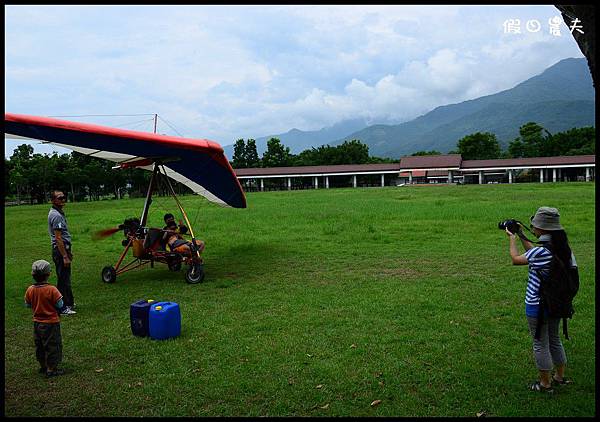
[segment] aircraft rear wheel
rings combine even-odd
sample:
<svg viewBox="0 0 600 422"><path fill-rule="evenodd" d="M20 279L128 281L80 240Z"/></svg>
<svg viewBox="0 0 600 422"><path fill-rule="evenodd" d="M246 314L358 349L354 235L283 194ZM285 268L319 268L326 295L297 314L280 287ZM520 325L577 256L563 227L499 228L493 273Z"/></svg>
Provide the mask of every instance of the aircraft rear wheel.
<svg viewBox="0 0 600 422"><path fill-rule="evenodd" d="M179 262L177 262L169 263L168 266L169 270L172 271L176 272L181 270L182 266L182 264L180 260Z"/></svg>
<svg viewBox="0 0 600 422"><path fill-rule="evenodd" d="M176 272L181 270L182 266L182 261L181 257L177 256L166 259L167 260L167 264L170 271L174 271Z"/></svg>
<svg viewBox="0 0 600 422"><path fill-rule="evenodd" d="M103 268L102 273L101 272L102 281L106 283L114 283L116 280L116 273L115 269L111 266L107 266Z"/></svg>

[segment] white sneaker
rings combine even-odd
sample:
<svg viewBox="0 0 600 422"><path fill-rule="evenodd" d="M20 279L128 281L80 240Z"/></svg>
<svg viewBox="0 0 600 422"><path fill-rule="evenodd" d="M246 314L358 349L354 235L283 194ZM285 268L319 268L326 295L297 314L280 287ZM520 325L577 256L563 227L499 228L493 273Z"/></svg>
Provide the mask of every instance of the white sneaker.
<svg viewBox="0 0 600 422"><path fill-rule="evenodd" d="M72 310L71 307L67 306L61 313L63 315L77 314L76 313L76 311Z"/></svg>

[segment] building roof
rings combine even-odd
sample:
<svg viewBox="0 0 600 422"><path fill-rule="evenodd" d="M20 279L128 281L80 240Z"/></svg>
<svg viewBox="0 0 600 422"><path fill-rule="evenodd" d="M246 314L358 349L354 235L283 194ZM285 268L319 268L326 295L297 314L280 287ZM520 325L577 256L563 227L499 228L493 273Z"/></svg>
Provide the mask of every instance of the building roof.
<svg viewBox="0 0 600 422"><path fill-rule="evenodd" d="M255 168L233 169L238 177L261 176L287 175L324 174L342 173L381 172L397 172L401 169L399 163L384 163L380 164L339 165L317 166L276 167L266 168Z"/></svg>
<svg viewBox="0 0 600 422"><path fill-rule="evenodd" d="M446 155L435 155L402 157L400 163L400 169L422 169L426 168L447 169L457 169L461 167L462 158L460 154L450 154Z"/></svg>
<svg viewBox="0 0 600 422"><path fill-rule="evenodd" d="M392 173L397 172L400 177L406 177L410 171L414 177L425 176L425 170L428 176L440 176L447 175L449 170L469 171L490 169L498 169L562 166L595 165L595 155L567 156L522 158L486 160L462 160L461 154L450 154L446 155L426 156L415 156L403 157L399 163L307 166L259 168L233 169L237 177L281 177L333 175L339 174L382 173Z"/></svg>
<svg viewBox="0 0 600 422"><path fill-rule="evenodd" d="M595 155L582 155L578 156L564 156L542 157L520 158L486 160L463 160L461 164L461 169L485 168L500 167L506 168L509 167L545 166L591 164L595 164Z"/></svg>

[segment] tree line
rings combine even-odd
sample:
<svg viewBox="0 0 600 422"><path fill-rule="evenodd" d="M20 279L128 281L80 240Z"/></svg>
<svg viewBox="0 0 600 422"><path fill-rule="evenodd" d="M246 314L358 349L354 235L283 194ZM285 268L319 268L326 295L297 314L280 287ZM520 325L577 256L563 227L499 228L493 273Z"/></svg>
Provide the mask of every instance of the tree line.
<svg viewBox="0 0 600 422"><path fill-rule="evenodd" d="M305 150L296 155L290 152L290 148L283 145L280 139L274 137L268 140L266 149L261 159L258 155L255 139L239 139L235 142L231 165L237 169L242 168L304 166L349 164L383 163L393 162L398 160L369 156L369 147L358 140L346 141L342 144L336 146L324 145Z"/></svg>
<svg viewBox="0 0 600 422"><path fill-rule="evenodd" d="M17 147L9 159L5 158L5 200L12 200L18 203L25 201L31 204L47 203L50 199L50 192L54 189L60 190L67 194L70 201L98 200L105 198L142 197L146 195L152 172L134 168L116 170L111 168L116 164L107 160L90 156L76 152L72 152L68 154L45 154L33 153L33 147L28 144L22 144ZM175 181L170 181L177 193L191 193L190 189ZM166 186L161 186L156 190L156 195L167 195Z"/></svg>
<svg viewBox="0 0 600 422"><path fill-rule="evenodd" d="M511 141L503 151L495 134L488 132L477 132L459 139L455 149L448 154L460 154L467 160L535 157L595 154L595 127L573 128L564 132L553 134L535 122L528 122L519 128L520 136ZM327 165L346 164L391 163L399 160L370 156L367 145L358 140L347 141L337 146L325 145L308 149L296 155L290 153L289 147L284 146L278 138L271 138L267 143L267 148L262 158L258 156L255 139L238 139L234 145L234 151L231 163L234 168L244 168ZM442 155L438 150L414 152L411 156L430 155Z"/></svg>
<svg viewBox="0 0 600 422"><path fill-rule="evenodd" d="M113 170L113 162L75 152L68 154L34 154L32 145L22 144L17 147L10 158L5 160L5 198L20 201L24 199L31 203L48 203L51 188L63 190L72 201L97 200L108 197L118 199L124 196L135 197L145 196L152 172L134 168L121 170ZM553 134L535 122L529 122L520 127L518 136L503 150L494 134L489 132L479 132L468 135L458 140L455 150L449 152L460 154L467 160L595 154L595 127L576 128ZM385 163L393 163L399 160L369 156L369 146L355 139L336 146L326 145L311 148L296 154L291 154L289 147L284 146L278 138L271 138L267 143L267 148L262 157L258 156L255 139L239 139L235 142L231 166L237 168L302 166ZM191 193L185 185L171 181L177 193ZM439 151L417 151L411 155L442 155ZM167 193L159 189L158 195Z"/></svg>
<svg viewBox="0 0 600 422"><path fill-rule="evenodd" d="M465 136L458 141L456 150L450 151L449 154L461 154L462 158L466 160L516 158L559 156L588 155L595 155L595 127L572 128L566 131L553 134L535 122L528 122L519 128L519 136L510 142L505 150L502 149L495 135L489 132L479 132ZM420 151L411 155L442 155L437 151Z"/></svg>

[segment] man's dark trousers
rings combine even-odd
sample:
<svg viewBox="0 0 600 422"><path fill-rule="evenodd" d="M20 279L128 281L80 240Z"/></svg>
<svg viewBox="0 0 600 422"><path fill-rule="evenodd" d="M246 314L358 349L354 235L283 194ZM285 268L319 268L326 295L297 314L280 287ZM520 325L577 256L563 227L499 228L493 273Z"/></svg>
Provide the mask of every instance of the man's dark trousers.
<svg viewBox="0 0 600 422"><path fill-rule="evenodd" d="M65 266L63 258L61 255L59 250L55 247L52 254L56 269L57 279L58 277L57 287L63 297L63 302L65 307L67 306L72 307L74 303L74 299L71 287L71 266ZM72 258L72 254L70 249L70 245L65 245L69 258Z"/></svg>

